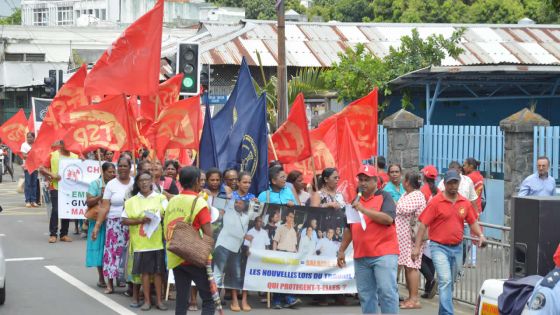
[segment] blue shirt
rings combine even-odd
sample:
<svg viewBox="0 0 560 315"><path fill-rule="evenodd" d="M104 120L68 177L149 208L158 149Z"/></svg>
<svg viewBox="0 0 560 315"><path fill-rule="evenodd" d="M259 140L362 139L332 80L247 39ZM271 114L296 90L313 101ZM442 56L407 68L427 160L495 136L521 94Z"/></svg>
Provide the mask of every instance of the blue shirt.
<svg viewBox="0 0 560 315"><path fill-rule="evenodd" d="M527 314L531 315L544 314L542 315L560 314L560 268L557 267L536 284L531 297L527 303L529 310Z"/></svg>
<svg viewBox="0 0 560 315"><path fill-rule="evenodd" d="M526 178L521 184L518 196L554 196L556 188L556 183L553 177L549 176L545 179L541 179L538 173L534 173Z"/></svg>
<svg viewBox="0 0 560 315"><path fill-rule="evenodd" d="M255 199L255 195L251 193L248 193L244 196L240 196L237 191L234 191L232 194L232 199L237 200L247 201L251 201L254 197Z"/></svg>
<svg viewBox="0 0 560 315"><path fill-rule="evenodd" d="M91 196L96 197L101 195L102 186L104 186L102 182L102 181L101 177L91 182L88 188L87 194L88 192Z"/></svg>
<svg viewBox="0 0 560 315"><path fill-rule="evenodd" d="M402 184L402 182L399 186L399 190L392 182L388 182L390 183L387 183L383 190L388 192L391 196L395 203L397 203L400 198L405 192L404 188Z"/></svg>
<svg viewBox="0 0 560 315"><path fill-rule="evenodd" d="M277 204L286 204L290 201L297 205L297 203L291 189L286 186L278 192L274 192L270 187L268 190L264 191L259 194L258 198L261 203L267 203L267 191L269 194L269 199L268 203Z"/></svg>

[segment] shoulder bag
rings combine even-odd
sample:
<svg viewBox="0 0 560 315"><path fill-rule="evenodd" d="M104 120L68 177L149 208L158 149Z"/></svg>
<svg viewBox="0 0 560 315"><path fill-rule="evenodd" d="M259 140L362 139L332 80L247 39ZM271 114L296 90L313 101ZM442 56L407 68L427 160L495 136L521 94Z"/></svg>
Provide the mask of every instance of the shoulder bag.
<svg viewBox="0 0 560 315"><path fill-rule="evenodd" d="M192 226L194 210L199 197L196 197L192 204L190 216L187 221L178 222L175 226L172 232L168 247L168 250L197 267L205 267L207 263L214 246L214 239L211 237L202 233L202 231L197 230Z"/></svg>

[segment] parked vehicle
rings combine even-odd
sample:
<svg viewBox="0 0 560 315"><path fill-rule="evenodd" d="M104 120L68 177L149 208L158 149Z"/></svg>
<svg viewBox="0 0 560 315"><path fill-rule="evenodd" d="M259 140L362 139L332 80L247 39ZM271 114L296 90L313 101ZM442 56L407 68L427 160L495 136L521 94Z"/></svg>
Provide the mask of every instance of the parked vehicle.
<svg viewBox="0 0 560 315"><path fill-rule="evenodd" d="M0 305L3 305L5 301L6 295L6 273L5 258L3 253L1 241L0 243Z"/></svg>

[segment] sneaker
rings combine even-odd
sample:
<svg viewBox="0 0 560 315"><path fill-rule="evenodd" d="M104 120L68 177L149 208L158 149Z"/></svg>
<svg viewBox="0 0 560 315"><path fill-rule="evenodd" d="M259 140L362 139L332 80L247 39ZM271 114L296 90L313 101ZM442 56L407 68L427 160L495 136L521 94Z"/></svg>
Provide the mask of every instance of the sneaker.
<svg viewBox="0 0 560 315"><path fill-rule="evenodd" d="M283 308L282 305L278 304L274 304L276 305L273 305L273 309L275 309L279 310Z"/></svg>
<svg viewBox="0 0 560 315"><path fill-rule="evenodd" d="M31 208L32 207L31 202L30 204L29 202L25 204L26 209L27 208Z"/></svg>
<svg viewBox="0 0 560 315"><path fill-rule="evenodd" d="M65 242L71 242L73 241L71 237L70 239L70 237L66 235L67 236L64 236L60 237L60 241Z"/></svg>
<svg viewBox="0 0 560 315"><path fill-rule="evenodd" d="M283 306L286 308L294 308L299 304L303 302L298 298L295 299L291 302L286 304L286 305Z"/></svg>
<svg viewBox="0 0 560 315"><path fill-rule="evenodd" d="M48 242L51 243L56 243L57 239L57 237L55 236L50 236Z"/></svg>

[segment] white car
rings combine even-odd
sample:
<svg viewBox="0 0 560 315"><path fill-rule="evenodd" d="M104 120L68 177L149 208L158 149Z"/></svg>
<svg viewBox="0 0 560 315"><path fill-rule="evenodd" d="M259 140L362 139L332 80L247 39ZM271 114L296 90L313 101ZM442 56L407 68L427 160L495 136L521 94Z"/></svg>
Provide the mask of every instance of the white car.
<svg viewBox="0 0 560 315"><path fill-rule="evenodd" d="M6 284L5 280L6 270L5 259L2 248L1 241L0 243L0 305L4 304L6 295Z"/></svg>
<svg viewBox="0 0 560 315"><path fill-rule="evenodd" d="M504 279L489 279L484 281L479 293L475 310L475 315L499 315L498 300L503 291L503 287L506 280ZM528 307L526 306L521 315L528 313Z"/></svg>

